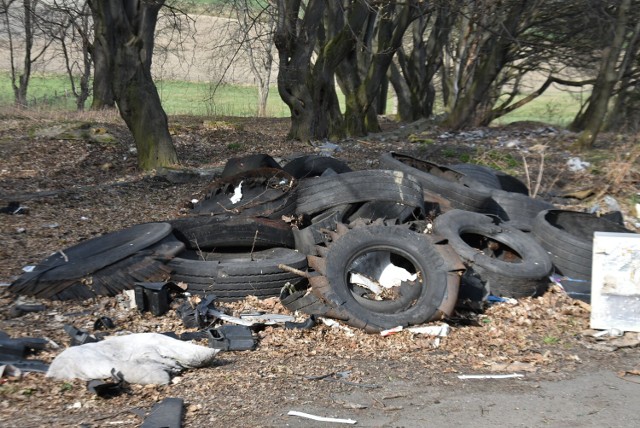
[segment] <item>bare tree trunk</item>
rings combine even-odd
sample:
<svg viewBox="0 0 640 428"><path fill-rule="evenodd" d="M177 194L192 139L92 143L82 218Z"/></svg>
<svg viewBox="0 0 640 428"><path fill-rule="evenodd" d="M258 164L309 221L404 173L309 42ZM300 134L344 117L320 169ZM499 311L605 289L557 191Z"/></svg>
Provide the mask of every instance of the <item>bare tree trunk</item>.
<svg viewBox="0 0 640 428"><path fill-rule="evenodd" d="M318 37L325 5L324 0L309 0L304 11L304 16L300 18L302 0L277 0L278 20L276 27L275 42L279 55L278 90L282 99L288 106L291 112L291 127L289 133L290 138L306 141L328 138L341 138L345 133L334 83L334 72L336 64L343 57L335 49L321 50L312 66L311 59Z"/></svg>
<svg viewBox="0 0 640 428"><path fill-rule="evenodd" d="M434 78L442 66L443 53L458 12L458 1L439 2L434 6L435 10L431 15L420 16L413 22L411 51L407 53L405 47L400 47L397 53L398 61L402 75L397 77L411 83L404 85L406 101L411 107L407 109L400 116L401 120L411 121L432 116L435 102L436 92L433 82ZM430 31L425 41L425 34L426 30ZM401 84L397 79L395 85ZM431 21L435 18L435 23Z"/></svg>
<svg viewBox="0 0 640 428"><path fill-rule="evenodd" d="M275 11L269 4L257 9L257 14L254 10L255 5L251 2L247 0L242 0L236 12L238 21L242 30L245 34L243 42L243 47L247 53L251 70L257 83L258 93L258 106L257 113L258 117L266 117L267 113L267 103L270 89L271 77L271 70L273 62L272 49L273 51L273 33L276 24Z"/></svg>
<svg viewBox="0 0 640 428"><path fill-rule="evenodd" d="M640 22L637 22L630 36L630 40L627 44L625 55L619 70L619 88L615 98L615 102L607 117L606 130L625 130L631 132L636 132L640 127L640 88L633 79L635 63L639 57L640 49Z"/></svg>
<svg viewBox="0 0 640 428"><path fill-rule="evenodd" d="M113 46L110 74L113 93L121 115L133 135L136 144L139 167L146 170L164 166L174 165L179 161L169 133L167 116L162 108L159 95L151 77L151 62L153 50L154 34L158 13L165 1L137 0L123 0L104 2L97 0L91 0L90 4L95 16L104 20L103 33L96 35L108 46Z"/></svg>
<svg viewBox="0 0 640 428"><path fill-rule="evenodd" d="M619 77L616 69L625 38L627 24L631 0L622 0L617 12L612 41L603 51L599 70L588 107L583 114L575 119L570 128L575 131L582 131L577 144L582 148L591 148L603 125L608 108L609 101L613 95L613 91Z"/></svg>
<svg viewBox="0 0 640 428"><path fill-rule="evenodd" d="M401 4L393 2L387 2L380 5L362 2L363 10L360 14L366 17L358 27L357 20L350 19L346 30L358 37L352 49L353 53L347 56L347 60L338 66L338 76L346 98L345 120L348 134L356 136L379 131L379 127L375 102L379 95L381 86L387 81L387 74L394 55L401 45L405 33L412 21L424 13L425 3L409 1ZM357 53L362 49L366 53Z"/></svg>
<svg viewBox="0 0 640 428"><path fill-rule="evenodd" d="M90 47L90 51L93 61L94 66L93 87L93 98L91 109L96 110L115 108L115 98L111 84L112 76L112 62L116 47L114 37L108 30L106 26L113 21L109 8L106 7L98 9L95 0L90 2L93 17L95 38L93 43Z"/></svg>

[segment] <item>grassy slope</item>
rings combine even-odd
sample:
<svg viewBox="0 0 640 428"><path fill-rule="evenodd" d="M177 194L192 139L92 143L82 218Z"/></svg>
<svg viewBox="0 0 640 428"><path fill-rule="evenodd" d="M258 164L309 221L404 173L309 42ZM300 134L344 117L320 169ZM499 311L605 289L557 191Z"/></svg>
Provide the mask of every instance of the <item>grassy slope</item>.
<svg viewBox="0 0 640 428"><path fill-rule="evenodd" d="M251 86L231 85L218 86L213 96L213 89L209 84L183 81L159 81L157 85L165 110L170 115L181 114L202 115L255 116L257 109L257 89ZM553 89L523 107L495 122L501 124L524 120L539 121L562 126L567 125L572 119L577 111L579 103L579 95L569 93ZM71 93L71 88L66 77L61 75L34 75L29 86L29 99L32 107L48 109L55 108L75 110L75 101ZM268 116L285 117L289 115L289 110L279 97L275 86L270 93L268 104ZM8 73L0 73L0 106L13 104L13 94Z"/></svg>

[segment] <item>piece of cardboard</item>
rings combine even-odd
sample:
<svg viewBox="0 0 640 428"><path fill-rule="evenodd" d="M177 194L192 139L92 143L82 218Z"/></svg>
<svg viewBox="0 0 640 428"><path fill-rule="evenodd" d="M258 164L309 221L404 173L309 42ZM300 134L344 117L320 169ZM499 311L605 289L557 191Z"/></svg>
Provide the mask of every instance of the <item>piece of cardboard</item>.
<svg viewBox="0 0 640 428"><path fill-rule="evenodd" d="M627 233L595 232L593 244L593 259L591 301L592 309L590 323L592 329L615 330L640 332L640 234Z"/></svg>

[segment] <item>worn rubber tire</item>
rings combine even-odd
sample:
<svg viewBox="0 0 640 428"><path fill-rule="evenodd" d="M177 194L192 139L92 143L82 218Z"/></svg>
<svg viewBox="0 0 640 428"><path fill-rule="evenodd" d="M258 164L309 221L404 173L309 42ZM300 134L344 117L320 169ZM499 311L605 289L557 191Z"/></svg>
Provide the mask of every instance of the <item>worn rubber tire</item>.
<svg viewBox="0 0 640 428"><path fill-rule="evenodd" d="M488 167L481 165L464 163L466 164L458 164L447 166L453 170L463 174L470 179L466 183L473 188L478 188L501 189L501 185L494 170ZM474 181L478 184L477 185L473 183Z"/></svg>
<svg viewBox="0 0 640 428"><path fill-rule="evenodd" d="M296 194L295 190L297 182L292 176L281 169L273 168L263 168L249 171L216 180L205 189L205 198L194 206L192 213L202 215L217 215L224 214L245 217L256 216L278 219L285 215L289 215L295 210ZM236 203L231 202L231 198L240 185L242 196Z"/></svg>
<svg viewBox="0 0 640 428"><path fill-rule="evenodd" d="M39 289L38 284L58 282L75 281L127 257L165 238L171 231L171 226L167 223L147 223L134 226L80 242L80 243L53 254L37 264L33 271L24 273L8 289L17 294L35 294L35 289Z"/></svg>
<svg viewBox="0 0 640 428"><path fill-rule="evenodd" d="M562 275L574 279L591 281L593 249L593 235L595 231L629 233L633 232L618 224L592 214L566 210L553 209L540 212L533 220L532 235L552 256L553 263L557 271Z"/></svg>
<svg viewBox="0 0 640 428"><path fill-rule="evenodd" d="M340 205L372 201L386 201L424 210L424 201L422 188L416 179L404 173L398 171L378 170L365 170L346 173L328 177L316 177L302 180L298 186L298 193L296 213L312 215Z"/></svg>
<svg viewBox="0 0 640 428"><path fill-rule="evenodd" d="M339 174L352 171L352 169L344 162L334 158L326 156L314 155L304 155L291 160L283 166L283 170L287 172L298 179L320 176L329 168Z"/></svg>
<svg viewBox="0 0 640 428"><path fill-rule="evenodd" d="M266 168L270 168L281 169L281 167L274 158L267 154L253 154L240 157L237 157L228 159L221 174L221 178L226 178L257 169Z"/></svg>
<svg viewBox="0 0 640 428"><path fill-rule="evenodd" d="M170 270L166 265L167 262L185 249L185 245L171 234L156 243L125 258L84 276L70 279L48 280L41 278L31 283L28 288L21 290L21 294L32 295L36 297L54 300L83 300L95 298L99 296L114 296L126 289L131 289L136 281L145 282L159 282L168 279Z"/></svg>
<svg viewBox="0 0 640 428"><path fill-rule="evenodd" d="M369 226L351 230L332 243L326 257L325 272L321 272L320 281L310 280L314 294L321 296L323 300L347 315L346 323L373 333L389 328L423 323L435 316L447 293L447 274L443 258L430 241L420 234L401 226ZM419 292L409 306L404 301L400 312L388 313L388 302L380 302L379 310L372 300L364 307L361 300L355 297L347 278L352 262L360 256L375 251L387 251L400 256L412 264L421 277L414 286L419 288Z"/></svg>
<svg viewBox="0 0 640 428"><path fill-rule="evenodd" d="M422 186L425 192L431 192L449 201L452 207L469 211L481 212L490 201L490 189L474 189L464 182L469 180L462 174L446 167L404 154L392 152L383 154L380 158L380 167L401 171L416 177Z"/></svg>
<svg viewBox="0 0 640 428"><path fill-rule="evenodd" d="M556 208L553 204L539 199L535 199L520 193L514 193L495 189L491 191L491 201L484 213L495 215L511 226L524 231L531 231L533 220L539 212Z"/></svg>
<svg viewBox="0 0 640 428"><path fill-rule="evenodd" d="M469 268L473 269L489 287L490 292L495 295L515 298L539 295L545 291L549 282L548 277L553 269L550 257L545 250L530 236L517 229L501 224L496 223L496 219L482 214L457 210L453 210L436 218L434 222L434 231L446 239ZM466 241L478 238L482 241L493 242L489 245L497 245L499 251L497 259L471 245Z"/></svg>
<svg viewBox="0 0 640 428"><path fill-rule="evenodd" d="M298 275L280 269L278 265L283 264L296 269L305 270L307 266L306 256L293 250L282 248L273 248L252 253L229 254L219 253L209 253L206 261L183 258L176 258L167 264L171 272L171 280L178 282L184 282L188 284L188 291L200 294L212 293L219 297L227 299L238 299L251 295L261 297L278 296L282 287L288 283L298 287L306 279Z"/></svg>
<svg viewBox="0 0 640 428"><path fill-rule="evenodd" d="M223 216L196 216L186 217L169 221L173 228L175 235L186 244L188 249L197 250L209 250L234 247L241 247L261 249L279 246L294 249L295 243L291 227L283 221L264 218Z"/></svg>

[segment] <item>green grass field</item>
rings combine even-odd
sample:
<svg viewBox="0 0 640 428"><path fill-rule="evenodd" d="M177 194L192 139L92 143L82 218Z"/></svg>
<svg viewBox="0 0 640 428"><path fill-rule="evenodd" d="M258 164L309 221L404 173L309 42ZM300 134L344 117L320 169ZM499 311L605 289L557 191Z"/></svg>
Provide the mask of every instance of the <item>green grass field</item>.
<svg viewBox="0 0 640 428"><path fill-rule="evenodd" d="M168 115L238 116L248 117L257 115L257 89L251 86L229 85L219 85L214 95L212 86L206 83L178 81L161 81L156 83L165 110ZM577 95L555 90L544 94L525 106L495 121L496 124L504 124L516 121L540 121L555 125L565 126L574 118L579 106L579 99ZM67 78L61 75L34 75L30 83L28 97L30 107L36 109L52 109L75 110L75 99L71 93L71 88ZM268 101L267 114L273 117L289 117L289 109L281 100L275 87L272 87ZM0 73L0 106L12 105L14 98L8 73ZM85 106L90 107L90 99Z"/></svg>
<svg viewBox="0 0 640 428"><path fill-rule="evenodd" d="M517 121L538 121L561 126L567 126L574 118L579 109L581 98L586 98L588 94L571 93L563 91L553 90L545 93L529 103L518 109L494 121L495 124L505 124Z"/></svg>
<svg viewBox="0 0 640 428"><path fill-rule="evenodd" d="M251 86L225 85L218 86L214 95L212 86L205 83L198 83L179 81L162 81L156 83L166 113L170 115L180 114L218 116L226 115L233 116L255 116L257 111L257 89ZM68 79L61 75L49 75L45 76L33 76L30 82L28 93L29 107L40 109L62 109L71 110L75 109L75 102ZM289 115L289 109L281 100L275 87L272 87L268 101L267 114L274 117L283 117ZM9 75L5 73L0 73L0 106L13 105L14 98ZM86 107L90 106L92 100L88 100Z"/></svg>

